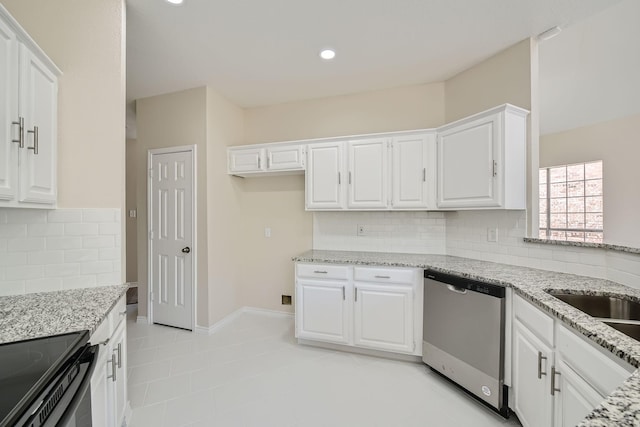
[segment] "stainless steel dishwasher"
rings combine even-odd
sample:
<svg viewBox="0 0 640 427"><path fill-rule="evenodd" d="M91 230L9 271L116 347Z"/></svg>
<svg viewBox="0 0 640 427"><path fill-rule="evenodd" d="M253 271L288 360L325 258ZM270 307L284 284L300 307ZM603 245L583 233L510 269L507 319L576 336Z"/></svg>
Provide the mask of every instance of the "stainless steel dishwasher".
<svg viewBox="0 0 640 427"><path fill-rule="evenodd" d="M508 416L507 388L504 384L504 344L505 288L461 277L425 269L424 279L423 361L434 370L449 378L492 407L504 416Z"/></svg>

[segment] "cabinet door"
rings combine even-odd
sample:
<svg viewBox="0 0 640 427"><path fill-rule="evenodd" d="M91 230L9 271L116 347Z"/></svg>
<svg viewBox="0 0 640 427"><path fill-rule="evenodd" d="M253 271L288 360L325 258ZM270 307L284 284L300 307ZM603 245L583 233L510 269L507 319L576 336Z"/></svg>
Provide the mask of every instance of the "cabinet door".
<svg viewBox="0 0 640 427"><path fill-rule="evenodd" d="M348 281L326 281L298 280L296 295L296 325L297 337L301 339L307 339L346 344L349 343L348 325L350 324L350 313L346 298Z"/></svg>
<svg viewBox="0 0 640 427"><path fill-rule="evenodd" d="M553 417L553 397L550 392L550 379L553 353L552 349L547 346L518 321L514 322L512 373L515 412L524 427L548 427L552 425Z"/></svg>
<svg viewBox="0 0 640 427"><path fill-rule="evenodd" d="M258 172L264 170L263 153L263 149L231 149L228 151L229 161L229 172Z"/></svg>
<svg viewBox="0 0 640 427"><path fill-rule="evenodd" d="M100 344L98 352L98 359L91 381L92 426L97 427L110 427L115 425L115 421L111 408L113 403L112 398L113 388L111 379L107 378L112 373L111 362L111 355L110 346Z"/></svg>
<svg viewBox="0 0 640 427"><path fill-rule="evenodd" d="M354 345L397 352L413 353L415 349L413 326L414 319L413 312L413 287L401 285L376 285L357 281L354 285Z"/></svg>
<svg viewBox="0 0 640 427"><path fill-rule="evenodd" d="M25 147L20 150L20 201L33 203L54 204L56 200L56 150L57 128L57 79L41 61L23 45L20 45L20 60L21 64L20 81L20 104L21 116L25 118Z"/></svg>
<svg viewBox="0 0 640 427"><path fill-rule="evenodd" d="M438 162L438 208L448 208L497 207L501 206L501 199L496 175L498 164L501 119L499 113L451 127L439 133L437 142Z"/></svg>
<svg viewBox="0 0 640 427"><path fill-rule="evenodd" d="M435 189L435 137L430 134L397 137L392 140L392 208L396 209L403 208L421 208L425 209L430 207L430 198Z"/></svg>
<svg viewBox="0 0 640 427"><path fill-rule="evenodd" d="M348 195L348 207L369 209L382 208L388 208L388 145L386 139L370 139L366 140L352 141L348 143L348 156L349 160L348 177L349 190Z"/></svg>
<svg viewBox="0 0 640 427"><path fill-rule="evenodd" d="M345 181L346 177L343 176L343 143L339 142L326 143L309 145L307 149L308 154L307 169L305 176L306 186L305 196L306 198L306 208L310 210L335 209L343 209L345 205Z"/></svg>
<svg viewBox="0 0 640 427"><path fill-rule="evenodd" d="M267 170L271 171L286 170L300 170L304 169L304 159L305 151L303 146L287 146L283 147L274 147L266 149L267 157Z"/></svg>
<svg viewBox="0 0 640 427"><path fill-rule="evenodd" d="M604 398L591 386L571 369L568 364L561 360L557 362L555 384L556 391L554 391L555 400L554 404L555 420L554 427L573 427L580 423Z"/></svg>
<svg viewBox="0 0 640 427"><path fill-rule="evenodd" d="M14 125L13 122L19 122L18 100L18 44L15 33L5 24L0 20L0 200L13 200L17 192L18 151L19 147L13 140L19 140L19 126Z"/></svg>
<svg viewBox="0 0 640 427"><path fill-rule="evenodd" d="M113 416L118 426L123 425L123 421L125 417L128 399L127 392L127 364L126 360L127 356L126 337L126 321L122 320L114 333L110 342L112 352L115 356L116 370L116 376L113 382Z"/></svg>

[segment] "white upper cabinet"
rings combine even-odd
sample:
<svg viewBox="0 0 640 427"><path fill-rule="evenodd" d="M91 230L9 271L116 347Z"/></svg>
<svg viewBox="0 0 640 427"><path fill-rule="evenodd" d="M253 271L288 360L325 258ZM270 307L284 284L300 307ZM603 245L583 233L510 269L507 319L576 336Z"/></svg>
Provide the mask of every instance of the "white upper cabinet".
<svg viewBox="0 0 640 427"><path fill-rule="evenodd" d="M56 76L31 52L24 46L20 46L21 70L20 95L21 117L25 118L24 141L25 149L20 149L20 202L25 202L55 204L56 200L56 157L57 115L57 95L58 89Z"/></svg>
<svg viewBox="0 0 640 427"><path fill-rule="evenodd" d="M62 73L0 4L0 207L33 207L50 208L55 205L57 196L56 172L57 160L57 102L58 88L57 77Z"/></svg>
<svg viewBox="0 0 640 427"><path fill-rule="evenodd" d="M436 174L435 151L435 132L421 134L400 136L392 138L391 196L391 205L393 209L435 209L435 186Z"/></svg>
<svg viewBox="0 0 640 427"><path fill-rule="evenodd" d="M343 209L346 205L345 200L346 188L347 184L344 169L344 145L341 141L308 145L308 154L307 171L305 177L305 187L306 209L311 210L336 210Z"/></svg>
<svg viewBox="0 0 640 427"><path fill-rule="evenodd" d="M228 147L228 173L232 175L247 177L303 173L305 168L305 154L306 150L304 145L288 143L284 144L275 143L250 146L232 147Z"/></svg>
<svg viewBox="0 0 640 427"><path fill-rule="evenodd" d="M12 141L18 138L19 114L18 107L18 44L15 32L0 19L0 200L12 200L16 198L17 186L18 144ZM13 122L18 123L16 126Z"/></svg>
<svg viewBox="0 0 640 427"><path fill-rule="evenodd" d="M388 205L388 139L383 138L367 139L348 142L348 157L349 161L348 176L348 209L385 209Z"/></svg>
<svg viewBox="0 0 640 427"><path fill-rule="evenodd" d="M438 209L472 209L485 208L526 209L526 119L528 111L507 104L449 124L438 129L437 146L438 178Z"/></svg>

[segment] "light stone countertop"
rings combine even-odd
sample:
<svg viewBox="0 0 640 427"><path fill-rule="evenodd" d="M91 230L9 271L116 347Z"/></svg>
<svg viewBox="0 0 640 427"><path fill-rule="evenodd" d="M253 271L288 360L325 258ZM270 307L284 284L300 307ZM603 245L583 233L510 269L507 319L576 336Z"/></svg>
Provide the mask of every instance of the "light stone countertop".
<svg viewBox="0 0 640 427"><path fill-rule="evenodd" d="M628 287L608 280L595 278L457 257L440 255L311 250L292 259L297 262L326 263L403 267L426 268L513 288L515 292L568 325L586 337L637 368L640 367L640 342L633 339L559 300L544 291L552 289L587 294L617 296L622 296L640 302L640 290ZM640 370L636 370L624 383L583 420L579 427L611 426L640 426Z"/></svg>
<svg viewBox="0 0 640 427"><path fill-rule="evenodd" d="M107 286L8 296L0 297L0 344L5 343L84 330L88 330L92 334L127 289L127 285Z"/></svg>

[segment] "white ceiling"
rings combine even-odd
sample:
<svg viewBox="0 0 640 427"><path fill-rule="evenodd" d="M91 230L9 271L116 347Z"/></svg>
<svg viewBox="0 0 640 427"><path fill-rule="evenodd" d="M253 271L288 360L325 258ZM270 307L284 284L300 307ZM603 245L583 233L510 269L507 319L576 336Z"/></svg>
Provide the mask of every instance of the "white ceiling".
<svg viewBox="0 0 640 427"><path fill-rule="evenodd" d="M540 91L540 130L542 135L640 113L640 0L625 0L618 4L579 22L563 31L556 37L540 44L539 51Z"/></svg>
<svg viewBox="0 0 640 427"><path fill-rule="evenodd" d="M621 0L272 0L186 0L182 6L174 6L163 0L127 0L127 99L131 100L203 85L210 85L233 102L244 107L264 105L444 80L519 41L557 25L566 27L617 3ZM327 45L336 48L337 56L333 62L319 60L318 51Z"/></svg>

